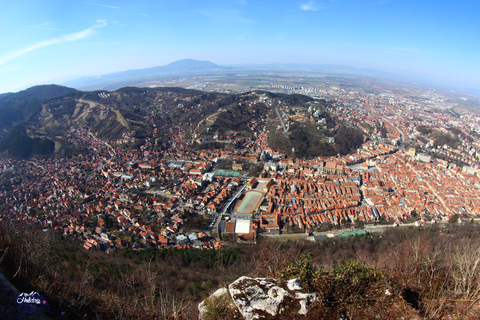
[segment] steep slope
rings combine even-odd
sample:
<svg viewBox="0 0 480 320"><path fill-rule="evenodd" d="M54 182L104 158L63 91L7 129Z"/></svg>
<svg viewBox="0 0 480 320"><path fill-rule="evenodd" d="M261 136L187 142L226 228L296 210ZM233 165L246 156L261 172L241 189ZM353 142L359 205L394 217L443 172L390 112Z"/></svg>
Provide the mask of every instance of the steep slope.
<svg viewBox="0 0 480 320"><path fill-rule="evenodd" d="M210 115L209 106L203 108L202 112L188 109L202 100L198 91L172 88L147 89L143 88L123 88L113 92L100 91L90 92L73 91L61 97L42 102L28 95L25 100L18 99L18 106L12 105L18 112L27 114L16 125L10 128L4 138L0 143L0 150L5 151L10 155L24 158L33 155L39 155L48 156L54 153L58 156L85 152L89 145L80 142L73 132L77 130L87 130L96 137L108 141L114 142L126 135L132 139L141 141L147 135L151 136L154 126L168 126L184 121L196 121L206 113ZM218 95L214 94L204 98L216 100ZM36 94L41 97L42 93L40 89ZM9 106L6 99L5 104L7 111ZM52 144L56 145L53 151ZM32 102L33 106L27 104Z"/></svg>
<svg viewBox="0 0 480 320"><path fill-rule="evenodd" d="M16 125L11 127L0 142L0 151L6 151L9 155L24 158L34 155L59 157L99 150L93 146L97 138L114 146L121 143L123 148L138 148L148 140L153 141L157 149L167 148L171 144L172 132L181 129L185 142L198 142L192 146L201 149L228 147L240 148L245 144L251 144L264 129L270 131L269 143L276 150L286 153L296 149L294 155L300 157L313 157L326 154L328 145L320 142L326 134L330 134L335 123L328 114L326 102L316 101L309 97L298 95L274 94L267 92L249 92L240 94L210 93L179 88L148 88L126 87L113 91L71 91L63 96L41 101L37 97L47 98L65 92L60 88L52 88L48 86L29 89L22 93L26 97L12 102L12 108L22 115ZM326 119L326 125L323 129L314 123L313 113ZM277 133L280 114L286 123L282 132ZM9 94L5 100L5 110L9 110L8 103Z"/></svg>
<svg viewBox="0 0 480 320"><path fill-rule="evenodd" d="M26 121L37 114L41 111L41 102L61 96L76 91L75 89L57 85L43 85L41 86L37 86L15 93L2 94L0 97L0 137L2 137L8 129L15 125Z"/></svg>

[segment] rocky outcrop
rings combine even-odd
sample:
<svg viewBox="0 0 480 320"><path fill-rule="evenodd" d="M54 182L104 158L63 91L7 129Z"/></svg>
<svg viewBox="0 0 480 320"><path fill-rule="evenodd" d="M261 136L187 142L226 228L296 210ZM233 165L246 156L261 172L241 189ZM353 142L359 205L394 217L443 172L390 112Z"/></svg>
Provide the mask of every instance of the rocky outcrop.
<svg viewBox="0 0 480 320"><path fill-rule="evenodd" d="M221 288L217 290L210 296L210 297L203 301L198 305L199 315L199 319L208 319L211 312L211 310L209 310L211 307L210 303L216 300L217 301L226 300L224 301L229 301L228 296L229 294L227 289L225 288Z"/></svg>
<svg viewBox="0 0 480 320"><path fill-rule="evenodd" d="M218 310L210 310L206 306L205 301L209 302L222 296L226 297L228 291L230 307L223 310L233 309L237 309L239 313L245 320L262 319L272 319L280 315L285 316L306 315L311 305L319 299L316 293L306 293L297 279L293 279L288 281L283 281L274 279L241 277L228 286L228 290L225 288L221 288L204 301L199 304L199 319L209 319L209 315L213 312L217 312L218 317Z"/></svg>

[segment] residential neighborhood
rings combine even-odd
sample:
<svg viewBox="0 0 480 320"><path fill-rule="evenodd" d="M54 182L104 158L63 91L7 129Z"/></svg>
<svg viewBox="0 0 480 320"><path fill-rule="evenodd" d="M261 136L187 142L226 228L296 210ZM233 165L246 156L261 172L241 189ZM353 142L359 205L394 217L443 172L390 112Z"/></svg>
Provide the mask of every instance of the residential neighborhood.
<svg viewBox="0 0 480 320"><path fill-rule="evenodd" d="M231 136L213 138L229 144L242 146L226 149L194 149L209 139L202 136L214 122L207 117L207 130L199 123L191 135L185 126L174 126L154 131L138 148L121 148L125 144L136 142L134 134L125 133L120 140L110 141L99 138L85 125L69 129L70 143L89 150L88 154L56 159L0 160L1 180L2 219L25 220L38 228L69 236L81 242L86 250L97 249L107 251L117 248L166 248L174 246L201 249L215 249L223 246L225 239L255 242L258 236L294 233L310 233L334 228L373 223L396 225L413 218L423 223L446 220L455 215L474 217L480 213L479 142L474 133L480 132L480 117L474 113L450 105L437 96L419 100L393 93L378 95L336 91L336 101L328 111L337 119L354 124L365 133L364 143L350 154L309 159L290 157L275 150L269 144L269 127L266 119L252 119L248 125L255 134L250 138ZM261 103L278 107L272 117L276 134L287 133L293 122L325 126L325 119L320 117L314 102L306 109L292 107L280 100L259 93L250 105ZM428 139L418 131L421 126L433 127L446 134L453 130L463 139L456 143L439 145L435 139ZM171 140L167 149L154 148L163 135ZM333 141L338 125L332 130ZM111 95L103 94L102 99L108 99Z"/></svg>

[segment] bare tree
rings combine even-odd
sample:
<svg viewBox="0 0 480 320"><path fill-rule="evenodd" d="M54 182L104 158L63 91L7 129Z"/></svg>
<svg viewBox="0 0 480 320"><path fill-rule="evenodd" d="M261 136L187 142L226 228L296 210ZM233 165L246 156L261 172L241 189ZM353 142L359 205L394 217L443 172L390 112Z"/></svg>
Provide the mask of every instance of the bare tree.
<svg viewBox="0 0 480 320"><path fill-rule="evenodd" d="M468 239L462 239L459 244L455 248L452 258L452 265L453 269L452 273L452 277L454 281L454 294L469 300L475 300L479 298L480 288L480 246L478 243Z"/></svg>

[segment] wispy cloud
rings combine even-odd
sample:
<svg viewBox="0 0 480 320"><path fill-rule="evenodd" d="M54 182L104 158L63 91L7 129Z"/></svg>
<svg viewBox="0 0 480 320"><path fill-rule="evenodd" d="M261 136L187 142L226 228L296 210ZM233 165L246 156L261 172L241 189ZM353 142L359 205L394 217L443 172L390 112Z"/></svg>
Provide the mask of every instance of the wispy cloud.
<svg viewBox="0 0 480 320"><path fill-rule="evenodd" d="M144 13L140 13L140 15L147 17L152 17L149 15Z"/></svg>
<svg viewBox="0 0 480 320"><path fill-rule="evenodd" d="M42 25L36 26L31 25L15 24L10 24L12 25L22 27L38 29L49 30L58 31L62 31L61 29L48 27Z"/></svg>
<svg viewBox="0 0 480 320"><path fill-rule="evenodd" d="M243 0L238 0L237 3L241 5L247 5L247 1Z"/></svg>
<svg viewBox="0 0 480 320"><path fill-rule="evenodd" d="M207 9L201 10L195 12L219 23L226 23L232 24L230 23L247 24L251 24L256 22L255 20L243 17L240 11L235 9Z"/></svg>
<svg viewBox="0 0 480 320"><path fill-rule="evenodd" d="M326 7L322 5L318 5L312 0L309 1L305 3L300 3L300 9L306 11L319 11L317 10L325 9Z"/></svg>
<svg viewBox="0 0 480 320"><path fill-rule="evenodd" d="M86 4L97 6L99 6L112 9L120 9L120 7L107 5L95 3L89 2L83 2Z"/></svg>
<svg viewBox="0 0 480 320"><path fill-rule="evenodd" d="M0 56L0 65L4 65L10 61L15 59L18 57L33 51L38 50L50 46L64 43L77 41L82 40L91 36L97 33L97 29L105 27L107 24L105 20L98 20L97 24L84 30L74 33L51 39L38 42L21 49L16 50L10 52L3 56Z"/></svg>
<svg viewBox="0 0 480 320"><path fill-rule="evenodd" d="M416 55L436 55L436 53L420 48L410 47L391 47L386 49L391 53L401 54Z"/></svg>
<svg viewBox="0 0 480 320"><path fill-rule="evenodd" d="M61 29L49 27L47 27L53 23L49 22L47 23L43 23L39 25L27 25L23 24L5 23L0 23L0 25L4 25L11 26L26 28L39 29L45 30L62 31Z"/></svg>

